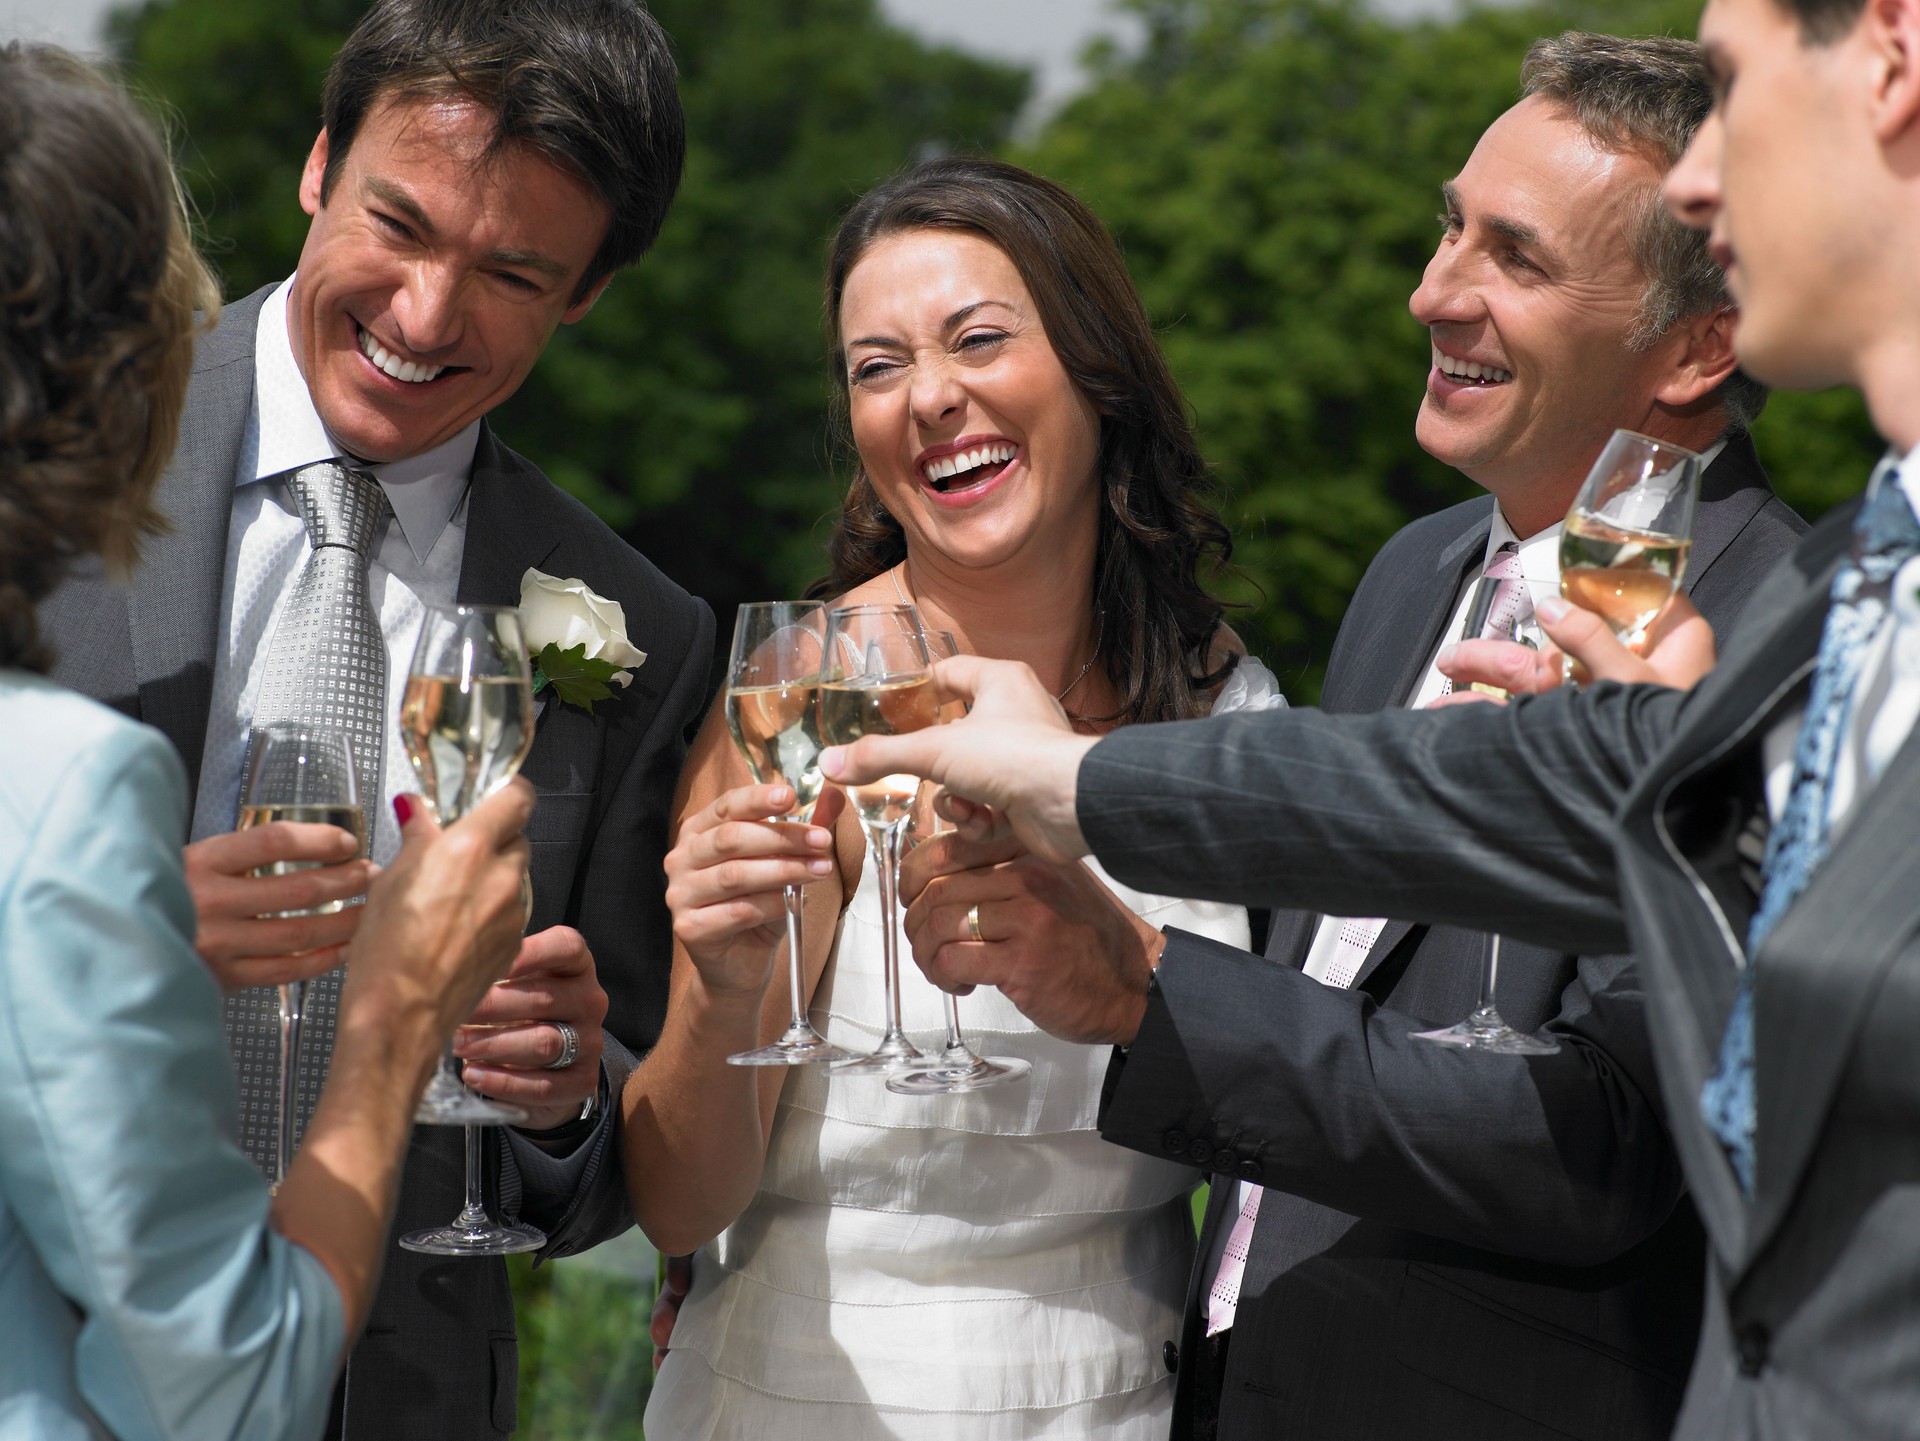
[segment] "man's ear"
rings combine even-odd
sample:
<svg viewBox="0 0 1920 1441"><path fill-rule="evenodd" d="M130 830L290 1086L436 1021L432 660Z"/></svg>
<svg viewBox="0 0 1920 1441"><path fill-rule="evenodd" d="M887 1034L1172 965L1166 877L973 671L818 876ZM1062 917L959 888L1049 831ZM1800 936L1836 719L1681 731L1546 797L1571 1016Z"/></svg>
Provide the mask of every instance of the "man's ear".
<svg viewBox="0 0 1920 1441"><path fill-rule="evenodd" d="M571 304L561 317L561 324L572 324L584 319L601 297L613 279L611 272L595 283L585 295Z"/></svg>
<svg viewBox="0 0 1920 1441"><path fill-rule="evenodd" d="M318 134L304 166L299 190L299 200L304 211L311 216L316 215L321 207L324 174L329 154L329 141L327 131L323 128Z"/></svg>
<svg viewBox="0 0 1920 1441"><path fill-rule="evenodd" d="M1710 394L1732 374L1737 365L1733 341L1738 319L1738 307L1727 305L1679 323L1662 343L1681 345L1673 368L1654 394L1655 401L1672 409L1685 409Z"/></svg>
<svg viewBox="0 0 1920 1441"><path fill-rule="evenodd" d="M1858 24L1872 63L1872 86L1869 107L1876 139L1884 146L1920 135L1920 0L1869 0Z"/></svg>

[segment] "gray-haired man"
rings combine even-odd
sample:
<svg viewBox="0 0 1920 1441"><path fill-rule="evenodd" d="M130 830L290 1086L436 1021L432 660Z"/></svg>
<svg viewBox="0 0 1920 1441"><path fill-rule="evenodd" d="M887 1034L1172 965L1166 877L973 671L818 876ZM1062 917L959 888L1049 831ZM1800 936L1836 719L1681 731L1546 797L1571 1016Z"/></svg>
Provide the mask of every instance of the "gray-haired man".
<svg viewBox="0 0 1920 1441"><path fill-rule="evenodd" d="M1102 1134L1134 1149L1185 1156L1214 1175L1183 1336L1165 1347L1176 1376L1176 1437L1665 1438L1677 1412L1699 1324L1703 1243L1662 1119L1639 981L1630 961L1509 943L1501 970L1500 1009L1515 1025L1556 1035L1559 1055L1532 1059L1445 1050L1410 1037L1473 1009L1486 937L1470 929L1284 911L1273 917L1264 959L1180 933L1133 928L1142 959L1159 967L1145 1019L1109 1072ZM1459 634L1467 593L1483 573L1518 576L1541 600L1557 594L1559 523L1607 436L1625 426L1710 454L1688 583L1693 601L1723 633L1756 583L1806 528L1770 491L1744 429L1765 393L1734 369L1732 307L1703 242L1659 206L1659 183L1711 105L1697 46L1570 34L1536 45L1526 67L1527 96L1490 127L1459 174L1443 185L1444 231L1410 308L1429 331L1433 359L1416 427L1422 445L1491 493L1406 527L1376 557L1347 615L1328 670L1325 709L1350 713L1429 704L1448 688L1436 654ZM963 875L930 876L995 858L953 842L914 861L916 955L939 980L992 982L1014 967L1092 961L1092 930L1073 917L953 965Z"/></svg>

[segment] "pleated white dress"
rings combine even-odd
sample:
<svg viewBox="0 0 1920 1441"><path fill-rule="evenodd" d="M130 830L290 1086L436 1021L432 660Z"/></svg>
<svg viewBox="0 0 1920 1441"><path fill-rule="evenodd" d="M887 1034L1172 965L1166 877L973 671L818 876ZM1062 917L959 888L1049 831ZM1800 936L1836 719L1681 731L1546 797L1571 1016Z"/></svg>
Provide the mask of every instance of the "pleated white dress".
<svg viewBox="0 0 1920 1441"><path fill-rule="evenodd" d="M997 990L983 989L960 1001L962 1023L977 1052L1028 1058L1030 1080L959 1096L902 1097L877 1080L797 1067L783 1087L760 1190L743 1215L701 1254L644 1420L649 1441L878 1441L1026 1441L1030 1437L1163 1441L1172 1397L1161 1346L1177 1335L1195 1240L1187 1198L1199 1175L1192 1168L1104 1143L1095 1122L1110 1048L1062 1043L1037 1030ZM883 1032L878 886L869 863L843 920L838 945L813 998L812 1018L835 1043L868 1051ZM1140 894L1113 881L1094 871L1133 911L1149 919L1244 947L1250 938L1243 908ZM903 1021L916 1046L935 1051L945 1036L940 994L913 965L901 937ZM1251 661L1225 690L1215 711L1279 703L1270 673Z"/></svg>

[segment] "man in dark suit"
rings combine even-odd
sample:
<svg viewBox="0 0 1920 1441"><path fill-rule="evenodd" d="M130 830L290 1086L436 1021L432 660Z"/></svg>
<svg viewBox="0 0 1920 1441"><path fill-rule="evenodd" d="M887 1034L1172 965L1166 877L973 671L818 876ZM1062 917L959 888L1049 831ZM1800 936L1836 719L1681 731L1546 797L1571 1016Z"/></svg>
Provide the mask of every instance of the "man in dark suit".
<svg viewBox="0 0 1920 1441"><path fill-rule="evenodd" d="M1413 1436L1663 1438L1671 1432L1698 1332L1704 1241L1661 1117L1640 980L1631 962L1509 942L1501 967L1500 1008L1510 1023L1556 1036L1561 1054L1541 1059L1446 1051L1409 1037L1473 1010L1487 937L1476 929L1282 911L1271 919L1264 964L1199 936L1137 928L1138 945L1155 950L1168 1025L1145 1033L1111 1072L1101 1126L1106 1138L1154 1154L1182 1153L1214 1174L1182 1335L1165 1349L1176 1376L1175 1436L1361 1438ZM1686 585L1701 612L1724 629L1806 526L1770 491L1744 427L1765 394L1732 366L1733 308L1704 244L1656 206L1660 179L1711 104L1705 65L1690 43L1568 35L1536 46L1526 66L1526 98L1492 126L1444 192L1446 227L1410 308L1430 332L1434 363L1416 426L1422 445L1492 493L1407 526L1376 556L1347 613L1327 671L1325 710L1352 713L1428 704L1449 686L1433 657L1459 634L1467 591L1496 566L1519 572L1544 596L1557 593L1559 525L1597 452L1617 425L1709 454ZM1256 1051L1194 1042L1187 1005L1263 1018ZM1080 939L1023 913L1006 945L1057 954ZM920 956L939 946L943 885L932 884L908 920ZM910 886L933 864L931 852L910 867Z"/></svg>
<svg viewBox="0 0 1920 1441"><path fill-rule="evenodd" d="M1685 1440L1777 1437L1914 1437L1920 1414L1920 1078L1913 1038L1920 1017L1920 753L1913 732L1919 710L1920 394L1912 381L1920 128L1920 5L1711 0L1701 24L1719 104L1666 184L1675 212L1705 229L1742 305L1738 352L1756 376L1806 386L1857 383L1891 448L1862 502L1842 507L1812 531L1758 589L1716 670L1691 691L1607 684L1494 706L1336 718L1308 712L1128 729L1097 743L1070 734L1030 676L986 662L949 663L942 676L973 711L961 724L822 758L835 780L913 769L1001 810L1035 852L1056 860L1090 851L1127 884L1256 902L1380 908L1427 924L1481 925L1553 949L1635 946L1669 1131L1710 1240L1705 1323L1676 1434ZM1061 995L1031 994L1035 1010L1077 1010L1081 1035L1159 1047L1179 1009L1183 1044L1239 1052L1247 1085L1260 1073L1259 1037L1240 1006L1169 1003L1166 984L1123 957L1103 974L1080 966L1030 974ZM1235 1144L1225 1087L1193 1108L1194 1135L1216 1148ZM1588 1397L1568 1394L1558 1415L1577 1418ZM956 966L948 979L995 980Z"/></svg>
<svg viewBox="0 0 1920 1441"><path fill-rule="evenodd" d="M511 976L484 1001L462 1046L469 1084L529 1112L524 1128L487 1133L489 1200L548 1232L547 1255L576 1252L630 1225L614 1138L618 1091L664 1017L670 951L660 869L677 770L707 695L712 616L494 435L483 417L515 391L558 325L583 319L616 270L636 260L657 234L681 172L685 135L665 35L633 0L383 0L357 26L328 75L323 129L304 171L299 199L313 219L295 277L227 307L198 355L178 453L159 494L173 527L126 588L83 576L47 604L44 623L62 651L60 679L164 730L184 757L197 794L189 861L203 956L231 993L329 970L359 913L267 919L365 889L366 866L340 863L273 880L251 874L268 861L347 862L354 840L329 827L277 824L233 833L247 731L283 639L275 632L320 543L294 486L317 470L351 468L380 519L362 564L384 655L365 662L376 686L384 668L384 751L365 800L374 861L393 845L392 796L415 788L396 727L413 635L427 603L517 604L529 571L580 581L622 610L625 624L601 627L629 682L590 711L545 692L524 772L541 794L531 825L531 930ZM423 1256L395 1250L335 1401L331 1435L462 1440L509 1433L516 1425L516 1345L505 1268L498 1259ZM460 1130L417 1128L395 1223L398 1234L451 1221L464 1194ZM242 1046L243 1137L254 1143L274 1108L250 1081Z"/></svg>

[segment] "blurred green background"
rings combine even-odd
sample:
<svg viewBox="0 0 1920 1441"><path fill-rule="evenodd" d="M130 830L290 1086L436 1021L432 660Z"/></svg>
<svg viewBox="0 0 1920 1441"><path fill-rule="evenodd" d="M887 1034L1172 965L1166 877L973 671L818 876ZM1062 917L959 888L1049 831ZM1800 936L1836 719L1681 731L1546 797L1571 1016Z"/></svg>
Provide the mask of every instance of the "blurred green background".
<svg viewBox="0 0 1920 1441"><path fill-rule="evenodd" d="M653 8L676 43L692 140L685 183L656 251L617 282L586 324L564 331L496 427L650 557L727 619L737 601L799 592L817 573L843 470L826 418L830 382L818 298L824 245L837 217L861 190L915 158L953 151L1002 153L1062 181L1086 199L1118 235L1192 409L1237 541L1234 571L1218 583L1242 608L1233 621L1301 702L1314 700L1338 619L1370 555L1406 519L1473 494L1472 485L1424 456L1411 436L1429 350L1405 306L1436 237L1437 186L1461 167L1481 129L1515 98L1520 58L1531 39L1574 26L1620 33L1693 33L1698 0L1566 0L1407 22L1338 0L1120 0L1146 36L1139 47L1096 46L1088 85L1054 114L1021 123L1032 77L1020 68L936 45L885 20L874 0L657 0ZM110 41L133 77L176 114L184 165L230 296L290 272L307 224L295 201L298 171L317 128L319 82L364 0L159 0L113 17ZM523 1432L539 1438L636 1438L650 1370L651 1255L638 1238L585 1259L513 1274L522 1304ZM1858 488L1878 447L1854 396L1776 396L1756 434L1779 489L1809 517Z"/></svg>

